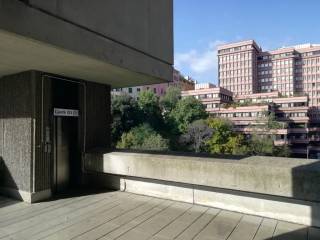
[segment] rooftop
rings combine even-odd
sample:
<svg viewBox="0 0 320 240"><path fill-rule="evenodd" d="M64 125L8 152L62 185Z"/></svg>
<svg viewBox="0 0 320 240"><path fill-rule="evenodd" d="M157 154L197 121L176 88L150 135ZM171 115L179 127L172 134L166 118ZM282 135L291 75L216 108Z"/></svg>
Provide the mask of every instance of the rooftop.
<svg viewBox="0 0 320 240"><path fill-rule="evenodd" d="M303 44L300 44L292 46L285 46L281 48L293 48L297 50L298 49L311 48L315 47L319 47L320 45L320 44L316 44L307 43Z"/></svg>
<svg viewBox="0 0 320 240"><path fill-rule="evenodd" d="M142 240L146 239L163 240L178 239L182 240L195 239L230 239L244 240L273 239L305 239L315 240L320 238L320 233L319 229L281 221L202 206L121 192L113 192L93 193L86 195L72 194L46 202L31 205L26 203L19 202L0 197L0 239L87 239L103 239Z"/></svg>

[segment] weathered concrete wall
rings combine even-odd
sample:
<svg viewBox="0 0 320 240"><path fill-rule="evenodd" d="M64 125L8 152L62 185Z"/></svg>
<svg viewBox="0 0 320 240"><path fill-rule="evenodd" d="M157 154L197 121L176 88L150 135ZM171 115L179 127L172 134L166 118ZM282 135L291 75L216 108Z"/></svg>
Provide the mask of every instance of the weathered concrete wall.
<svg viewBox="0 0 320 240"><path fill-rule="evenodd" d="M87 169L112 174L129 176L143 178L190 184L249 192L293 198L302 200L315 201L320 201L320 162L310 160L267 157L250 157L238 161L234 160L203 158L166 155L113 152L114 153L105 154L101 162L87 160Z"/></svg>
<svg viewBox="0 0 320 240"><path fill-rule="evenodd" d="M181 156L116 152L105 154L86 154L87 183L96 185L100 184L105 187L140 194L198 204L272 218L307 225L320 226L320 197L319 190L320 162L307 160L265 157L255 157L239 160L232 160Z"/></svg>
<svg viewBox="0 0 320 240"><path fill-rule="evenodd" d="M110 86L100 84L92 83L86 83L86 98L85 96L86 104L86 115L85 126L86 130L85 137L86 147L85 151L90 151L96 149L106 149L110 148L111 144L111 108Z"/></svg>
<svg viewBox="0 0 320 240"><path fill-rule="evenodd" d="M2 184L0 187L23 190L22 191L30 192L32 187L31 181L32 177L32 167L33 153L32 149L34 138L33 140L34 122L33 114L34 102L34 92L35 90L32 79L32 73L28 72L6 77L0 79L0 157L3 161Z"/></svg>
<svg viewBox="0 0 320 240"><path fill-rule="evenodd" d="M117 87L124 86L148 84L169 80L172 78L173 49L173 42L172 0L144 0L138 1L122 0L101 1L97 0L75 1L58 0L34 1L0 0L0 50L11 57L2 62L3 66L0 70L0 76L26 70L33 69L65 76L113 85ZM22 53L27 51L28 59Z"/></svg>
<svg viewBox="0 0 320 240"><path fill-rule="evenodd" d="M172 18L173 6L172 0L140 0L136 1L128 0L71 0L29 0L30 5L37 7L50 13L53 15L84 27L129 46L144 52L169 63L173 64L173 50L172 46L173 38Z"/></svg>

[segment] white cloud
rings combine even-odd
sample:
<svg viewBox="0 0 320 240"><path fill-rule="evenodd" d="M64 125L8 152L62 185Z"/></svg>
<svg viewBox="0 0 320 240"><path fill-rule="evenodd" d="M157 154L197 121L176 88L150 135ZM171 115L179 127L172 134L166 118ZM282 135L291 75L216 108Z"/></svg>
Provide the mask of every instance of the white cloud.
<svg viewBox="0 0 320 240"><path fill-rule="evenodd" d="M210 73L212 76L212 81L214 81L217 75L217 46L224 43L223 41L217 40L209 43L207 47L204 51L201 51L194 49L184 53L177 53L175 57L175 64L176 68L183 71L187 73L193 77L197 76L197 78L207 78ZM196 80L202 81L202 79L198 79Z"/></svg>

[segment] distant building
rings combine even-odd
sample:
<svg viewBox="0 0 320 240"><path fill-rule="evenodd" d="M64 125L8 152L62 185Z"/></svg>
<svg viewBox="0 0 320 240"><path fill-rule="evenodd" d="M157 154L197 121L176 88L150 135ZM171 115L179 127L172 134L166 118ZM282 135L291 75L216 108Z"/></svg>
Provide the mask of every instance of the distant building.
<svg viewBox="0 0 320 240"><path fill-rule="evenodd" d="M320 120L320 44L305 44L289 47L285 47L270 51L263 51L254 40L248 40L219 46L218 50L219 86L227 89L231 91L236 95L242 95L266 92L278 91L281 95L286 96L309 95L309 106L314 108L313 111L314 119Z"/></svg>
<svg viewBox="0 0 320 240"><path fill-rule="evenodd" d="M213 113L220 109L223 103L231 103L232 101L232 92L226 89L220 87L216 87L214 84L208 83L201 84L195 84L195 89L193 90L186 91L182 91L182 97L187 97L191 96L196 98L197 99L198 99L204 104L206 108L209 113Z"/></svg>
<svg viewBox="0 0 320 240"><path fill-rule="evenodd" d="M174 69L173 74L171 81L164 83L148 85L131 87L123 88L117 88L112 90L112 95L128 94L134 98L136 99L141 91L144 91L149 90L155 93L158 97L165 95L167 89L172 86L173 87L177 87L181 89L183 91L191 90L195 88L195 83L197 82L190 77L184 77L178 70Z"/></svg>
<svg viewBox="0 0 320 240"><path fill-rule="evenodd" d="M273 92L239 95L233 96L232 92L222 87L217 87L213 84L196 84L195 89L191 91L182 91L182 97L192 96L201 101L205 105L207 112L212 116L230 119L234 125L234 131L238 132L250 137L254 131L257 132L257 126L266 123L262 120L273 112L276 119L282 125L279 129L275 129L268 132L261 131L257 133L263 135L270 134L275 135L274 144L278 146L285 145L289 145L292 155L304 157L308 156L317 157L320 152L320 126L315 122L311 113L313 109L308 106L309 102L308 96L289 97L283 96L277 91Z"/></svg>
<svg viewBox="0 0 320 240"><path fill-rule="evenodd" d="M275 116L278 121L287 123L286 129L278 129L276 132L275 144L288 144L291 148L292 152L303 156L320 153L320 44L305 44L289 47L285 47L270 51L263 51L254 40L249 40L222 45L218 47L218 76L220 88L227 89L233 93L233 107L219 104L220 108L211 109L207 107L208 112L214 116L225 117L230 119L235 125L235 130L245 134L249 134L258 117L268 112L274 112ZM207 105L205 98L200 100ZM211 87L207 86L210 92Z"/></svg>

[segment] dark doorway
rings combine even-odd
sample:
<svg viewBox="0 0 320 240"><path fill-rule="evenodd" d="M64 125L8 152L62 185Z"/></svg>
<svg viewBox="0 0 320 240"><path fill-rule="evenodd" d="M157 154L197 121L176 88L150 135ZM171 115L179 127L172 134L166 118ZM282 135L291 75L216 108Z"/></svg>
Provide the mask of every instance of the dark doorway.
<svg viewBox="0 0 320 240"><path fill-rule="evenodd" d="M69 189L77 187L80 183L81 177L81 161L79 131L80 126L79 119L80 110L79 91L82 89L80 84L76 82L65 80L67 81L55 79L53 81L53 118L54 140L54 166L53 181L54 185L53 188L54 192L59 193Z"/></svg>

